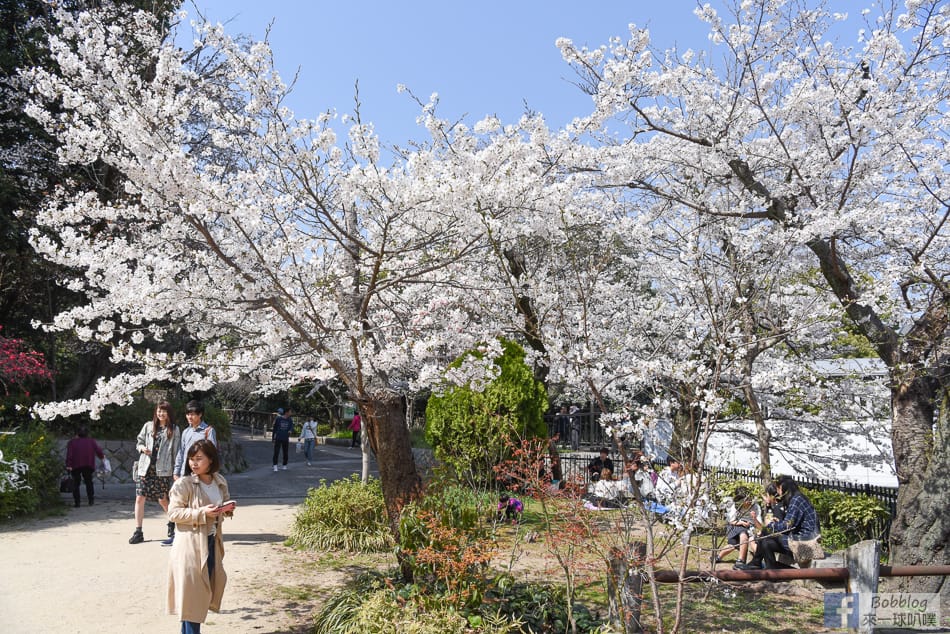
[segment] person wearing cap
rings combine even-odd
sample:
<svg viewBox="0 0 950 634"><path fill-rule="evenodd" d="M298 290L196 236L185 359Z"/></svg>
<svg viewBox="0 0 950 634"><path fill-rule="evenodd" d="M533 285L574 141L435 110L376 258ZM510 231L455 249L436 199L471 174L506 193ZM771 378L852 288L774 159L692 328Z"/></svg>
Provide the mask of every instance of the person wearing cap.
<svg viewBox="0 0 950 634"><path fill-rule="evenodd" d="M192 445L199 440L206 439L213 443L217 449L218 445L215 431L210 425L203 421L203 404L196 400L190 400L186 406L186 418L188 425L182 433L176 456L173 477L175 481L191 473L190 467L186 457ZM162 541L162 545L169 546L173 543L175 526L173 522L169 522L169 534L168 539Z"/></svg>
<svg viewBox="0 0 950 634"><path fill-rule="evenodd" d="M272 428L272 440L274 444L273 459L273 470L278 472L278 457L281 450L283 454L282 470L286 470L288 462L290 436L293 431L293 421L289 414L285 415L285 410L279 407Z"/></svg>

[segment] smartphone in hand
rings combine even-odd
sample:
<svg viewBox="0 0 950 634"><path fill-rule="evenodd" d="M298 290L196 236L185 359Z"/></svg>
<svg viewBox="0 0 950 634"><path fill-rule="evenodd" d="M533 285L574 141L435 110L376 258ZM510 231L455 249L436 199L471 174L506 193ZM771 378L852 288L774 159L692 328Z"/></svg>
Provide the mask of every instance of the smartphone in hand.
<svg viewBox="0 0 950 634"><path fill-rule="evenodd" d="M236 502L232 500L227 501L223 502L216 507L216 510L222 512L230 512L234 510L236 505Z"/></svg>

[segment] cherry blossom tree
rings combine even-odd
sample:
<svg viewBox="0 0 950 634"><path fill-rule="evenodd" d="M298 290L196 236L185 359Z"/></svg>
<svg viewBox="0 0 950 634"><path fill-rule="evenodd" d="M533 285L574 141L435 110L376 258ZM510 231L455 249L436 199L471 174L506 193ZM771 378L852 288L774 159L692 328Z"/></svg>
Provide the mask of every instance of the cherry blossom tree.
<svg viewBox="0 0 950 634"><path fill-rule="evenodd" d="M604 187L624 187L632 199L664 199L677 206L740 225L754 219L805 248L844 312L889 368L894 458L900 486L897 514L891 528L891 558L900 563L947 563L950 522L942 501L950 465L948 441L948 307L950 303L947 219L950 215L947 169L950 6L936 1L886 2L862 12L866 23L851 46L839 42L855 28L846 16L803 1L766 2L757 0L734 4L727 19L707 4L696 11L709 25L713 51L652 51L648 32L631 26L630 38L592 51L560 41L564 57L579 73L595 99L595 112L581 124L606 132L585 158L576 153L577 168L599 172ZM906 585L936 591L945 585L941 578L917 578ZM714 187L693 187L697 175Z"/></svg>
<svg viewBox="0 0 950 634"><path fill-rule="evenodd" d="M193 50L179 50L152 15L109 10L59 15L62 35L51 36L50 45L60 70L57 74L35 68L29 77L37 95L29 112L62 142L61 161L77 164L100 162L124 175L121 194L107 201L89 191L58 190L37 216L50 235L34 232L34 245L44 256L82 272L69 285L87 295L89 303L58 315L46 328L75 330L81 337L111 344L114 360L136 369L100 383L90 399L46 404L36 409L42 416L66 415L126 400L131 392L158 380L180 382L185 389L207 389L216 383L250 376L266 391L280 390L303 380L340 377L363 412L369 441L377 456L387 507L395 531L400 507L417 493L420 482L412 458L402 401L408 386L425 386L450 359L495 335L492 322L473 319L472 294L492 291L471 283L482 242L445 209L471 207L477 198L460 183L453 189L424 152L386 166L371 125L354 116L346 142L338 145L331 112L314 121L296 119L282 103L289 89L276 74L267 43L243 44L227 36L219 25L198 24ZM161 343L182 333L198 344L169 352ZM155 70L146 78L134 72L145 58Z"/></svg>

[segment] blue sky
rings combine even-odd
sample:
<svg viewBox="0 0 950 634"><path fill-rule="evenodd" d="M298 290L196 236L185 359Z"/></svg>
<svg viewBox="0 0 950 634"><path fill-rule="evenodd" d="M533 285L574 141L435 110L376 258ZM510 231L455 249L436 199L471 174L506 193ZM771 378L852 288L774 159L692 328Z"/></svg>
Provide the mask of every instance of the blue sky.
<svg viewBox="0 0 950 634"><path fill-rule="evenodd" d="M602 1L524 0L462 2L427 0L378 1L274 0L267 2L244 0L196 0L184 8L191 13L196 5L210 20L225 23L230 34L244 33L260 40L271 23L270 39L279 72L288 83L299 67L299 77L289 104L298 116L311 118L330 108L346 114L354 109L354 86L358 79L363 121L372 121L383 142L405 145L410 138L423 139L426 132L415 124L418 108L408 95L397 93L397 84L404 84L425 103L433 91L440 95L439 115L448 119L464 118L470 124L489 114L496 114L505 122L515 122L527 106L544 114L550 126L560 126L590 110L591 99L570 83L575 78L554 44L559 36L593 48L607 43L610 36L626 36L630 22L650 29L654 43L662 48L707 48L706 27L693 16L696 0L606 0Z"/></svg>

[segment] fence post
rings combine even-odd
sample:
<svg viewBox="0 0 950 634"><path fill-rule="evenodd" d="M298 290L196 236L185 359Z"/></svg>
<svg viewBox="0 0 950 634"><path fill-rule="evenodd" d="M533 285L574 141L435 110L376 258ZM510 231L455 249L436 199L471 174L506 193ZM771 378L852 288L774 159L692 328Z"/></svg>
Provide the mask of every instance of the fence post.
<svg viewBox="0 0 950 634"><path fill-rule="evenodd" d="M641 633L642 578L639 569L646 557L646 543L637 541L630 544L625 553L619 548L611 548L608 577L608 617L611 624L627 634Z"/></svg>
<svg viewBox="0 0 950 634"><path fill-rule="evenodd" d="M872 604L873 595L878 591L880 549L879 542L875 540L866 540L851 546L845 550L844 560L849 572L849 577L846 583L847 591L857 594L857 606L859 617L859 623L857 628L850 628L849 631L861 634L872 634L874 630L874 610Z"/></svg>

